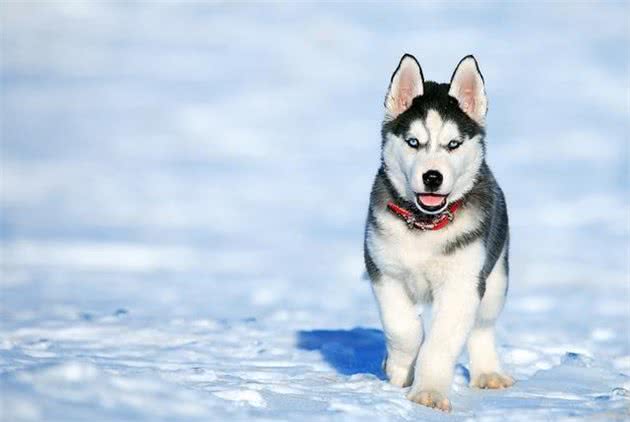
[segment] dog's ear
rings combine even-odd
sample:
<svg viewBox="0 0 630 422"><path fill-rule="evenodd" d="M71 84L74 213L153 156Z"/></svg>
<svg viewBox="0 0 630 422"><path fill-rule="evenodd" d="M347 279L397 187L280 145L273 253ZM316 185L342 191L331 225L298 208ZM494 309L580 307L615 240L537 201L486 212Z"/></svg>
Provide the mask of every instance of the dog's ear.
<svg viewBox="0 0 630 422"><path fill-rule="evenodd" d="M421 68L414 56L405 53L402 57L398 66L392 75L388 91L385 100L386 118L390 120L393 119L410 107L414 98L423 94L424 90L424 80Z"/></svg>
<svg viewBox="0 0 630 422"><path fill-rule="evenodd" d="M457 66L452 76L450 84L449 95L457 99L460 107L467 115L482 126L484 126L487 109L487 100L483 77L479 69L476 59L471 55L463 58Z"/></svg>

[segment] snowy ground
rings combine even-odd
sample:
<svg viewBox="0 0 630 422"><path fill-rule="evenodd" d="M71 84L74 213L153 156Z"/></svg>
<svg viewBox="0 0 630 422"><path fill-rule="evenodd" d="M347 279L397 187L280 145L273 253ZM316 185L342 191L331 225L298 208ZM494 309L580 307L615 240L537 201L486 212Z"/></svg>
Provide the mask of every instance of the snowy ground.
<svg viewBox="0 0 630 422"><path fill-rule="evenodd" d="M4 1L1 6L1 138L0 419L5 420L355 420L620 420L630 417L630 296L628 259L629 9L625 2L503 6L499 3L350 5L192 3L176 7L163 3L51 1ZM382 100L391 72L404 51L416 53L429 79L447 80L460 57L474 52L481 64L490 98L489 161L508 196L513 235L511 291L498 331L502 356L518 383L510 390L497 392L469 390L466 358L462 357L452 395L453 413L449 417L406 401L403 390L387 385L379 369L385 345L368 283L362 279L362 231L370 184L378 163Z"/></svg>

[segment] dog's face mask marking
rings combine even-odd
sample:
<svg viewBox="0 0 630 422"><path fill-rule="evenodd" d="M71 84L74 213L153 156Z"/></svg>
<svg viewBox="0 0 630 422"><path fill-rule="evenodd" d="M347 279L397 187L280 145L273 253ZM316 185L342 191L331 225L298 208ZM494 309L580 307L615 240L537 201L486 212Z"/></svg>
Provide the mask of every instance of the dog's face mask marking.
<svg viewBox="0 0 630 422"><path fill-rule="evenodd" d="M464 58L457 67L449 84L437 84L433 82L425 82L420 66L413 57L405 55L393 75L385 101L386 112L383 127L383 160L388 176L400 196L413 203L424 213L436 214L444 211L449 204L459 199L473 187L476 175L483 161L484 148L483 139L487 103L483 81L475 60L472 56Z"/></svg>

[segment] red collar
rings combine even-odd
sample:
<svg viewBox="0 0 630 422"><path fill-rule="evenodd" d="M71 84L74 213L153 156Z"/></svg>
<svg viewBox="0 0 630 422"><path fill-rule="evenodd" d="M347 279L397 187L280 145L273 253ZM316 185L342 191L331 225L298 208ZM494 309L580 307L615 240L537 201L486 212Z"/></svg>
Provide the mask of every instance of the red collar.
<svg viewBox="0 0 630 422"><path fill-rule="evenodd" d="M418 229L422 231L436 231L441 229L448 225L454 218L455 213L460 206L462 201L458 200L449 205L448 209L431 220L427 220L417 219L411 211L398 206L390 200L387 205L388 209L405 221L410 229Z"/></svg>

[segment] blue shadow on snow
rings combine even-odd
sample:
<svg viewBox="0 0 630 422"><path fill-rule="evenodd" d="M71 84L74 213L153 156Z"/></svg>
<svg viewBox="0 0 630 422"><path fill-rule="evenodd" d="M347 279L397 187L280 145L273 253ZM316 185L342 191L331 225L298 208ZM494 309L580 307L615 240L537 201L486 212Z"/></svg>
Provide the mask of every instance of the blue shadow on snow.
<svg viewBox="0 0 630 422"><path fill-rule="evenodd" d="M385 355L385 342L382 330L357 327L350 330L319 330L299 331L297 341L298 348L311 351L317 350L321 353L324 360L334 367L337 372L344 375L349 375L366 373L375 375L381 379L385 379L381 366Z"/></svg>

